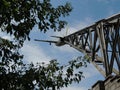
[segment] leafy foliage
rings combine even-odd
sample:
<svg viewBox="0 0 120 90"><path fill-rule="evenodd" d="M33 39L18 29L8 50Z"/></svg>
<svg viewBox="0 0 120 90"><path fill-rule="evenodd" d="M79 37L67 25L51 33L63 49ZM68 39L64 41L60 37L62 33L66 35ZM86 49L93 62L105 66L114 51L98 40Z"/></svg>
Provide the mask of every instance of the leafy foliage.
<svg viewBox="0 0 120 90"><path fill-rule="evenodd" d="M50 89L54 90L59 89L66 86L66 87L72 83L73 82L77 82L78 84L83 76L82 72L76 70L83 66L86 67L86 65L87 61L80 57L76 58L78 59L72 60L67 64L69 65L64 65L60 66L60 64L56 61L58 60L51 60L49 64L47 64L47 65L43 63L41 64L37 63L37 65L32 64L32 63L28 65L21 65L18 69L17 67L16 72L8 72L10 73L0 75L0 80L1 78L0 85L1 83L0 89L8 90L34 90L32 89L39 90L46 90Z"/></svg>
<svg viewBox="0 0 120 90"><path fill-rule="evenodd" d="M32 90L34 89L43 90L52 88L52 90L58 89L62 87L70 85L73 82L78 82L80 81L82 76L82 72L73 72L77 69L82 66L86 66L86 61L80 61L84 59L78 58L75 60L69 62L68 65L62 66L56 61L58 60L51 60L49 64L48 65L42 64L32 65L34 64L29 64L27 65L22 62L23 57L24 56L19 53L19 49L23 46L25 40L30 40L30 39L29 35L34 26L36 25L40 31L45 32L50 29L52 29L55 31L60 31L65 26L66 22L66 21L61 20L61 17L64 17L69 15L69 13L72 9L71 5L68 3L64 4L66 5L61 5L57 7L53 7L53 6L50 1L51 0L1 0L0 3L0 31L6 33L12 37L11 41L4 39L0 36L0 89L3 90Z"/></svg>
<svg viewBox="0 0 120 90"><path fill-rule="evenodd" d="M5 32L6 32L11 35L14 35L14 39L15 39L22 42L23 41L27 39L29 40L30 39L29 34L32 29L35 25L39 25L38 26L40 30L45 32L50 29L58 30L58 31L62 29L66 23L65 21L60 20L61 15L62 16L64 17L68 15L69 15L69 13L72 9L70 4L68 3L66 3L63 7L62 5L55 8L56 7L53 7L49 0L1 0L0 3L0 26L2 31ZM23 43L18 43L21 44Z"/></svg>
<svg viewBox="0 0 120 90"><path fill-rule="evenodd" d="M6 41L8 42L2 42L4 43L0 45L0 63L3 69L4 65L8 67L12 64L15 63L15 64L22 63L21 59L24 56L20 55L19 50L23 45L23 44L26 39L30 40L30 39L29 35L31 30L32 30L35 25L39 25L38 26L40 30L45 32L50 29L50 28L55 30L59 30L64 27L64 26L66 22L59 19L62 16L67 16L71 10L72 9L69 3L66 3L66 5L61 5L55 8L56 7L53 7L49 0L1 0L0 3L0 28L1 32L7 33L8 34L12 36L10 37L13 37L12 41L8 41L3 39L1 38L2 41ZM4 69L6 69L5 67Z"/></svg>

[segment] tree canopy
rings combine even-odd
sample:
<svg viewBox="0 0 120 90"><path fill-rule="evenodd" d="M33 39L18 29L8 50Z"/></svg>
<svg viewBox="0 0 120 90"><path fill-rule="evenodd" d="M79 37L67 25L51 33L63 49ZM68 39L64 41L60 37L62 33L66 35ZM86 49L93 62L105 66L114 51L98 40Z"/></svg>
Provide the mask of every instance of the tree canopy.
<svg viewBox="0 0 120 90"><path fill-rule="evenodd" d="M43 90L51 88L54 90L57 88L58 89L62 87L67 86L73 82L73 81L78 82L80 81L82 76L82 72L79 72L74 74L74 69L77 69L82 66L86 66L86 61L83 62L83 59L79 58L76 59L69 62L68 65L63 66L58 63L57 60L51 60L49 64L48 65L44 64L37 64L35 65L31 63L32 64L27 64L23 63L23 57L24 56L19 53L19 49L24 45L24 41L26 40L30 40L30 36L29 35L33 27L37 25L38 29L43 32L48 32L46 31L52 29L55 31L60 31L65 26L67 22L63 20L61 20L61 17L65 17L68 16L72 9L72 8L69 2L64 5L60 5L56 7L52 5L50 0L1 0L0 3L0 31L4 33L6 33L12 37L12 39L11 40L7 40L0 37L0 89L3 90L32 90L34 89Z"/></svg>

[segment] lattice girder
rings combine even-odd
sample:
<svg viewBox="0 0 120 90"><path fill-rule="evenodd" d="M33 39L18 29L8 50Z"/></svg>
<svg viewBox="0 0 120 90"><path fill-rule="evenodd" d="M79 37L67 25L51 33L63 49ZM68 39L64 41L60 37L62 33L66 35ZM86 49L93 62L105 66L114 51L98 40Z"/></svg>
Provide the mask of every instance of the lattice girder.
<svg viewBox="0 0 120 90"><path fill-rule="evenodd" d="M91 61L96 68L106 77L112 74L120 74L120 14L118 14L116 15L106 19L101 20L90 26L76 32L63 38L63 42L66 44L68 44L72 47L78 50L88 56L91 57Z"/></svg>

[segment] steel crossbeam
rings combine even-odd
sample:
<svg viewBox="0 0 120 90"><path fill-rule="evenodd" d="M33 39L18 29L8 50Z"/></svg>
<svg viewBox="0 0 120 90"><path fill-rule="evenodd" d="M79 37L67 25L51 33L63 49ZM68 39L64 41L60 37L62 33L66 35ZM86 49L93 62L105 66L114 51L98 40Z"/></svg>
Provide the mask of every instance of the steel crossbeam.
<svg viewBox="0 0 120 90"><path fill-rule="evenodd" d="M62 43L67 44L83 53L88 56L91 57L91 63L106 77L112 74L119 74L120 76L120 14L118 14L111 17L104 19L101 20L97 22L92 25L78 31L74 33L69 35L62 38Z"/></svg>
<svg viewBox="0 0 120 90"><path fill-rule="evenodd" d="M35 39L37 40L35 41L49 42L50 44L55 42L56 46L62 46L66 44L67 44L83 53L83 54L88 56L92 59L90 61L104 77L107 77L112 74L119 75L120 75L120 14L117 14L115 15L105 19L103 19L95 23L94 24L80 30L74 33L64 37L52 36L53 37L59 38L59 41L40 40Z"/></svg>

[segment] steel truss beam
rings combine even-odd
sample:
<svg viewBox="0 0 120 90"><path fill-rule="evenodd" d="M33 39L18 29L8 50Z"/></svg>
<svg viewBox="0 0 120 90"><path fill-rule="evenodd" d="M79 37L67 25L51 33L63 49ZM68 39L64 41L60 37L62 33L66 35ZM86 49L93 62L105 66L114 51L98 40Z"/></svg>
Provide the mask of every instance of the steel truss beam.
<svg viewBox="0 0 120 90"><path fill-rule="evenodd" d="M91 57L91 62L97 69L100 72L106 77L112 74L120 75L120 14L116 14L118 15L115 15L106 19L101 20L92 25L67 36L63 37L62 43L65 42L63 43L67 44L83 53L88 56Z"/></svg>

